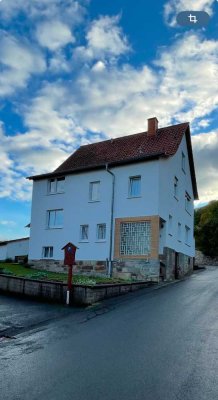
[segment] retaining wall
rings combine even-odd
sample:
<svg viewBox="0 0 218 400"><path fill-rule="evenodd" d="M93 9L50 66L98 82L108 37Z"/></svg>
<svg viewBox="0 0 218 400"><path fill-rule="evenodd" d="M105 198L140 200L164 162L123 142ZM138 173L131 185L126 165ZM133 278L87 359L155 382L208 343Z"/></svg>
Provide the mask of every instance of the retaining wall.
<svg viewBox="0 0 218 400"><path fill-rule="evenodd" d="M66 297L67 286L65 283L28 279L17 277L12 277L8 275L0 275L0 291L38 298L61 303L65 303ZM148 282L137 282L135 283L109 284L94 285L96 286L86 285L73 285L73 290L71 298L71 304L77 304L83 306L89 305L101 300L112 297L122 295L126 293L147 287L152 284Z"/></svg>

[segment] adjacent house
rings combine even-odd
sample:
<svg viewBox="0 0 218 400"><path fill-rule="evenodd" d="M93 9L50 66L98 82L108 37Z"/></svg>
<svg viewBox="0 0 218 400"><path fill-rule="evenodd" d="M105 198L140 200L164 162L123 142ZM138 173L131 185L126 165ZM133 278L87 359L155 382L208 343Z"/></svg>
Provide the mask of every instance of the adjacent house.
<svg viewBox="0 0 218 400"><path fill-rule="evenodd" d="M24 237L26 238L21 238L12 240L4 241L0 242L0 261L3 261L7 259L12 259L10 260L17 261L22 260L28 257L29 249L29 237Z"/></svg>
<svg viewBox="0 0 218 400"><path fill-rule="evenodd" d="M198 198L189 123L183 123L158 129L158 121L156 117L148 119L147 131L143 132L82 146L54 171L46 174L29 177L33 182L32 208L29 255L30 262L38 266L59 270L63 263L63 245L72 241L78 248L76 256L77 263L76 270L108 273L117 276L129 278L158 280L160 276L165 279L173 279L188 273L192 270L195 251L195 243L193 233L194 210L193 201Z"/></svg>

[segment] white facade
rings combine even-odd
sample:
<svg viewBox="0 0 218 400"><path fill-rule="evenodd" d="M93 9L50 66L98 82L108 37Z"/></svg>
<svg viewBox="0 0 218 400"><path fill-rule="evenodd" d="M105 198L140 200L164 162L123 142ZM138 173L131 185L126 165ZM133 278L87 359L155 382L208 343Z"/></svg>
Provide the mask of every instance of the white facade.
<svg viewBox="0 0 218 400"><path fill-rule="evenodd" d="M27 256L29 253L29 238L22 238L24 239L20 239L9 241L5 244L4 245L0 245L0 260L4 260L8 258L15 260L15 257L22 256Z"/></svg>
<svg viewBox="0 0 218 400"><path fill-rule="evenodd" d="M78 248L76 256L76 260L109 260L111 203L112 191L112 177L106 170L101 169L92 171L69 175L65 175L65 185L63 193L49 194L48 189L49 179L35 180L33 186L32 208L29 255L29 260L39 260L45 256L44 248L53 248L51 257L55 260L63 260L63 254L62 247L69 242L73 242ZM120 166L111 169L115 176L114 215L114 220L118 218L152 216L160 216L163 227L160 231L159 251L161 255L165 246L191 257L194 256L195 249L193 235L193 191L185 135L176 154L172 157ZM63 226L56 228L48 228L48 210L63 210ZM141 176L141 193L139 197L129 198L129 177ZM90 182L100 182L99 191L99 200L90 202ZM96 234L98 224L106 224L106 240L98 240ZM81 225L88 225L88 240L81 240ZM175 176L178 180L178 194L174 197L174 182ZM189 212L185 207L185 194L189 193ZM182 166L182 160L185 156L186 167L184 172ZM180 222L180 229L177 228Z"/></svg>

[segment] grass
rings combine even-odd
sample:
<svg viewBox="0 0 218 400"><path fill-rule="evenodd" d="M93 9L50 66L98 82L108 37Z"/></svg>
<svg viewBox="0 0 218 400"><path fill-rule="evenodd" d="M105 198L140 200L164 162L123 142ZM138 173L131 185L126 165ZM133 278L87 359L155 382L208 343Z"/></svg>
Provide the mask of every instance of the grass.
<svg viewBox="0 0 218 400"><path fill-rule="evenodd" d="M19 264L5 263L0 263L0 271L3 273L18 277L22 277L32 279L48 280L52 281L61 282L67 282L67 273L59 273L39 270L23 266ZM107 283L120 283L125 281L121 279L102 277L91 276L77 275L73 275L73 282L76 284L82 284L93 285ZM130 282L132 281L127 281Z"/></svg>

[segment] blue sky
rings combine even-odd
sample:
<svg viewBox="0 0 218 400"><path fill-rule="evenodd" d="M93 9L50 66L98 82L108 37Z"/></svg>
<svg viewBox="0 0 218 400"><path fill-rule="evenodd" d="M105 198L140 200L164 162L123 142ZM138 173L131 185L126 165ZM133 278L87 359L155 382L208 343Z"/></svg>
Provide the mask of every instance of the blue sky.
<svg viewBox="0 0 218 400"><path fill-rule="evenodd" d="M167 0L163 1L101 0L80 1L70 0L0 0L0 149L1 155L0 176L0 240L26 236L30 233L24 226L30 222L31 198L32 183L24 178L30 175L52 171L82 144L145 130L147 117L158 116L160 126L187 121L191 123L192 137L200 199L199 205L218 198L218 121L217 112L218 96L217 92L218 82L218 2L211 0ZM205 10L211 15L207 28L193 29L178 27L175 21L176 13L187 10Z"/></svg>

